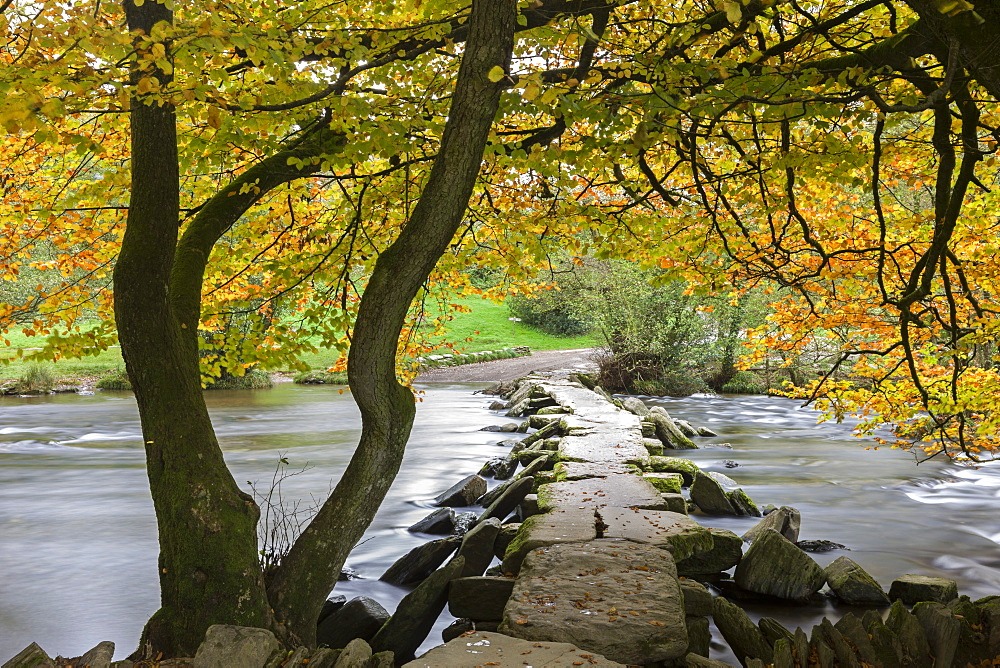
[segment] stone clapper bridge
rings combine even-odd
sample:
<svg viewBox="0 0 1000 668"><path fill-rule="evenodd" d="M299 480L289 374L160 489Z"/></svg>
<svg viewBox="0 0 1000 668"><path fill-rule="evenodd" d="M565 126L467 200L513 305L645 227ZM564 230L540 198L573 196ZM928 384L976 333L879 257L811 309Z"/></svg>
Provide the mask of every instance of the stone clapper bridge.
<svg viewBox="0 0 1000 668"><path fill-rule="evenodd" d="M583 665L642 665L684 662L691 650L707 656L711 596L697 581L678 580L678 564L693 573L716 572L735 566L743 541L731 532L704 528L686 515L686 502L679 492L697 476L697 467L686 460L652 456L650 452L662 452L662 442L646 440L641 416L618 407L607 394L566 378L529 376L519 381L509 403L511 416L518 417L541 407L530 423L539 429L521 442L511 456L528 465L524 471L492 494L498 500L531 473L537 492L520 500L522 516L527 515L503 553L502 574L517 574L498 625L474 603L488 599L489 576L452 581L451 611L458 616L481 617L478 632L456 638L407 665L414 666L479 665L522 665L526 657L544 651L563 657L562 666L575 664L565 658L582 656ZM531 665L550 665L539 656L531 656ZM642 473L643 468L661 468L667 471Z"/></svg>

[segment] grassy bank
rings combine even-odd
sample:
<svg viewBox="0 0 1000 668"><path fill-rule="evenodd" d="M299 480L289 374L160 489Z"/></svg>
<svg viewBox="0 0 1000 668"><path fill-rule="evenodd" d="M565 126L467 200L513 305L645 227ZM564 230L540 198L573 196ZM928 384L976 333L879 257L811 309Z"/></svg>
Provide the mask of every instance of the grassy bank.
<svg viewBox="0 0 1000 668"><path fill-rule="evenodd" d="M446 334L436 342L453 344L455 352L475 352L520 346L526 346L534 350L554 350L584 348L600 345L596 336L569 337L565 338L548 335L511 320L507 306L478 298L468 298L457 302L471 308L469 313L455 313ZM124 367L120 349L116 347L92 356L49 363L58 382L74 384L112 374ZM6 337L12 342L10 348L0 348L0 356L9 357L19 348L27 349L40 346L40 339L13 332ZM303 360L312 369L324 369L333 365L339 356L336 351L322 350L317 353L304 355ZM17 380L28 373L29 364L19 360L0 367L0 381L4 382Z"/></svg>

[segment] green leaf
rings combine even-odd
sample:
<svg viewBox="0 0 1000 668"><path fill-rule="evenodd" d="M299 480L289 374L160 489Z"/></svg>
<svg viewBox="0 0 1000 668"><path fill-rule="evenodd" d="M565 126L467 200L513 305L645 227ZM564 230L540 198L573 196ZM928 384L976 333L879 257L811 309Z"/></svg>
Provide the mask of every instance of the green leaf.
<svg viewBox="0 0 1000 668"><path fill-rule="evenodd" d="M505 70L500 66L495 66L488 72L488 78L490 81L495 83L498 82L506 76Z"/></svg>

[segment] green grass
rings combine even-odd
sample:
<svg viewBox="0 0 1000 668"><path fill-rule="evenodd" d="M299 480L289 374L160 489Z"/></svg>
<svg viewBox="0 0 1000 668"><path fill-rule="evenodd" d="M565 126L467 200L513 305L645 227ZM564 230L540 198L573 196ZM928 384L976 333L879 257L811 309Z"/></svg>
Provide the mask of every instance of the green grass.
<svg viewBox="0 0 1000 668"><path fill-rule="evenodd" d="M476 297L456 301L471 308L470 313L455 313L445 336L439 337L436 342L452 344L455 352L466 353L522 346L527 346L534 351L586 348L601 345L598 336L556 337L509 320L510 314L506 306ZM75 359L63 359L51 365L58 382L72 384L83 380L114 374L124 367L120 349L115 347L94 356ZM43 342L42 337L28 337L18 332L12 332L5 337L11 341L11 347L0 349L0 356L9 357L19 348L39 347ZM301 359L313 369L325 369L333 365L339 356L336 351L322 350L317 353L303 355ZM0 381L9 381L23 377L28 371L30 363L17 360L7 365L0 365ZM439 350L443 354L449 350Z"/></svg>
<svg viewBox="0 0 1000 668"><path fill-rule="evenodd" d="M454 313L454 319L448 324L449 332L442 340L453 343L457 352L474 352L520 346L529 346L533 351L587 348L600 345L599 337L592 335L572 337L556 337L509 320L511 316L505 304L496 304L491 301L473 297L455 301L472 309L471 313Z"/></svg>
<svg viewBox="0 0 1000 668"><path fill-rule="evenodd" d="M55 376L57 383L73 384L81 379L97 377L113 373L124 365L119 347L115 347L101 352L97 355L71 359L63 359L53 363L47 362ZM19 331L12 331L4 337L10 341L10 347L0 347L0 357L7 358L14 356L19 348L23 349L38 348L44 344L44 337L27 337ZM0 364L0 381L10 381L23 377L32 365L38 363L21 360L15 360L6 365Z"/></svg>

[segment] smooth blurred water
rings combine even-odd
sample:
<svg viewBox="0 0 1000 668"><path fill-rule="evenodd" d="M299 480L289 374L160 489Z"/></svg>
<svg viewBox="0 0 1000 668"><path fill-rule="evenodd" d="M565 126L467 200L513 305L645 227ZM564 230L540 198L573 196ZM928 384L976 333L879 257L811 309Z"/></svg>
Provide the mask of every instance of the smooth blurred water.
<svg viewBox="0 0 1000 668"><path fill-rule="evenodd" d="M816 423L817 412L794 400L754 396L698 396L680 399L642 397L648 405L661 405L674 417L712 428L720 437L696 440L703 448L683 453L706 470L721 472L737 481L757 504L790 505L800 510L802 517L800 540L824 539L843 544L850 549L810 555L822 566L845 554L858 563L887 589L894 578L909 573L946 577L958 581L960 593L976 598L1000 592L1000 462L986 464L974 469L957 467L937 459L917 465L912 454L887 448L864 450L875 441L861 441L851 435L851 424ZM826 615L834 621L851 608L826 605L742 605L754 620L766 615L777 619L792 629L800 625L807 632ZM757 519L695 516L702 523L743 534ZM719 660L736 661L726 649L720 648ZM726 460L740 465L727 469Z"/></svg>
<svg viewBox="0 0 1000 668"><path fill-rule="evenodd" d="M134 650L143 622L157 607L155 526L146 482L135 403L130 394L100 393L91 396L63 395L35 398L0 397L0 662L35 640L51 654L76 655L105 639L116 641L119 658ZM758 504L793 505L802 511L802 539L831 539L852 549L814 556L822 565L847 553L885 585L904 572L956 578L961 591L975 597L1000 592L1000 468L992 464L968 471L938 461L915 465L911 455L893 450L864 450L847 425L815 424L816 413L784 398L698 396L684 399L645 399L663 405L672 415L714 428L721 436L700 441L705 447L687 454L706 469L720 471L736 479ZM487 410L491 398L471 393L483 384L426 384L402 470L366 538L347 562L365 578L338 584L336 594L372 596L391 611L407 591L376 580L396 558L428 538L405 530L429 512L432 497L503 451L494 445L505 435L479 431L482 426L509 421ZM256 481L266 489L280 455L289 458L291 469L312 468L283 482L283 496L290 500L324 496L348 461L359 435L360 419L349 393L340 394L336 388L280 385L272 390L206 393L226 458L240 484ZM789 625L811 625L833 608L756 606L750 614L774 616ZM703 523L743 533L754 520L735 518L699 518ZM438 644L444 618L426 645ZM741 465L726 469L725 459Z"/></svg>
<svg viewBox="0 0 1000 668"><path fill-rule="evenodd" d="M98 393L90 396L0 397L0 663L35 640L51 655L77 656L102 640L114 640L119 658L135 649L143 623L158 608L156 530L144 467L140 429L134 399L129 393ZM249 492L248 480L267 490L280 455L289 459L288 471L310 468L283 481L282 494L286 500L324 498L348 463L360 433L360 416L350 394L331 387L283 384L266 391L218 391L205 393L216 428L234 477ZM402 470L366 537L347 562L365 578L338 584L336 594L373 596L391 612L407 590L377 581L378 576L399 556L428 538L404 530L429 512L432 498L462 477L476 472L487 458L500 454L498 434L478 431L483 425L504 422L485 409L491 398L471 394L479 385L440 385L424 388ZM438 630L430 645L441 642Z"/></svg>

